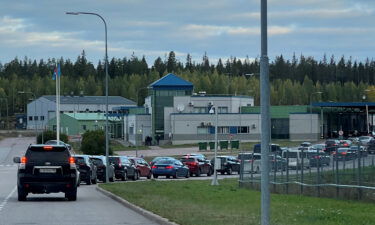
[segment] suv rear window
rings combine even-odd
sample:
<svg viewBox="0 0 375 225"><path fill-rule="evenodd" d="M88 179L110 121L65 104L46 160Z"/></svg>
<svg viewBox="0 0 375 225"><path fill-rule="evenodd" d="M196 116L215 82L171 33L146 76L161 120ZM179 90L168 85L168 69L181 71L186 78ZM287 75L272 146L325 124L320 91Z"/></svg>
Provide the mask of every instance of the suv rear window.
<svg viewBox="0 0 375 225"><path fill-rule="evenodd" d="M120 158L118 157L109 157L109 163L119 164L120 160Z"/></svg>
<svg viewBox="0 0 375 225"><path fill-rule="evenodd" d="M70 155L70 154L66 147L54 146L32 146L28 150L27 149L26 156L29 162L43 162L48 160L49 161L57 161L61 162L62 161L66 161L68 162Z"/></svg>
<svg viewBox="0 0 375 225"><path fill-rule="evenodd" d="M184 162L194 162L197 160L194 158L181 158L181 160L179 161Z"/></svg>
<svg viewBox="0 0 375 225"><path fill-rule="evenodd" d="M100 159L96 158L92 158L92 161L95 162L96 165L99 166L103 165L103 161Z"/></svg>
<svg viewBox="0 0 375 225"><path fill-rule="evenodd" d="M76 164L85 164L85 159L82 157L74 157L74 158L76 162Z"/></svg>

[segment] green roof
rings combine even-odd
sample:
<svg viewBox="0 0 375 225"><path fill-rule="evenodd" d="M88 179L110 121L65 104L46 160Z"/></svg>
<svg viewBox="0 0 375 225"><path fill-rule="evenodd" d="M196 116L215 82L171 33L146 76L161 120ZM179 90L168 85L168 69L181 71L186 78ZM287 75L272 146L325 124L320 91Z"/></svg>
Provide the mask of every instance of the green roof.
<svg viewBox="0 0 375 225"><path fill-rule="evenodd" d="M76 119L77 120L84 120L88 121L89 120L96 120L101 121L106 120L106 118L105 113L65 113L66 115ZM121 120L117 117L109 117L108 119L112 121L116 121Z"/></svg>
<svg viewBox="0 0 375 225"><path fill-rule="evenodd" d="M305 105L293 105L289 106L271 106L270 110L271 116L271 118L275 119L288 118L290 113L307 113L309 109L309 106ZM246 106L247 107L241 107L241 112L244 113L260 113L261 106L250 107Z"/></svg>

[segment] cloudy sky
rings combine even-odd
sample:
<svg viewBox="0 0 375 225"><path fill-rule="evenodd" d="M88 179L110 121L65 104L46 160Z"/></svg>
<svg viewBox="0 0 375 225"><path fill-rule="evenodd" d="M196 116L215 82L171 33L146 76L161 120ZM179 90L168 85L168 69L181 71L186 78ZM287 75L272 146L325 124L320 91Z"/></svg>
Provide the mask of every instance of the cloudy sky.
<svg viewBox="0 0 375 225"><path fill-rule="evenodd" d="M123 58L131 56L133 52L137 56L145 55L150 64L159 56L163 58L169 51L174 51L179 59L184 63L188 52L193 56L194 61L200 61L205 51L212 62L219 58L227 59L232 56L239 58L259 58L260 48L260 0L61 0L1 0L0 15L0 62L4 64L17 57L22 59L26 56L32 59L63 58L75 61L80 52L84 49L89 60L95 64L104 57L104 27L102 21L95 16L85 15L74 16L65 14L66 11L82 11L99 13L107 20L108 34L109 57ZM281 54L290 59L294 53L321 59L324 54L351 57L358 60L373 58L375 47L375 0L268 0L268 10L269 54L271 61L276 56Z"/></svg>

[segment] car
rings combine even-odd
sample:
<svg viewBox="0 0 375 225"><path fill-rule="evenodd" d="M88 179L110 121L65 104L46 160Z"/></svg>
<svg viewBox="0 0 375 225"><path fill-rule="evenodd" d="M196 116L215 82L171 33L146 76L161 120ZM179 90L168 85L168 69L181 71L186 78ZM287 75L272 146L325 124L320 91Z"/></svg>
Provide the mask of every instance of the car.
<svg viewBox="0 0 375 225"><path fill-rule="evenodd" d="M200 158L204 160L207 160L207 158L204 154L194 153L189 153L191 154L186 154L181 157L191 157L189 156L194 157Z"/></svg>
<svg viewBox="0 0 375 225"><path fill-rule="evenodd" d="M106 162L106 157L104 156L91 155L90 158L95 166L97 167L97 178L104 183L106 182L106 169L107 171ZM114 170L114 166L110 164L109 163L108 172L108 179L110 182L114 182L115 175Z"/></svg>
<svg viewBox="0 0 375 225"><path fill-rule="evenodd" d="M307 151L302 151L299 149L290 149L286 151L283 151L282 154L282 158L286 159L288 163L288 167L294 169L296 169L309 168L310 166L309 158L307 156Z"/></svg>
<svg viewBox="0 0 375 225"><path fill-rule="evenodd" d="M152 167L152 172L153 176L156 180L159 176L166 176L166 178L168 178L172 177L176 179L176 178L181 177L189 178L190 174L190 171L188 167L178 160L174 158L169 158L171 159L163 159L156 162L155 163Z"/></svg>
<svg viewBox="0 0 375 225"><path fill-rule="evenodd" d="M368 148L367 150L364 146L352 145L354 146L350 146L350 147L349 151L350 150L352 154L354 154L353 158L358 158L358 154L360 153L361 154L360 157L367 157L368 155ZM360 149L360 152L358 152L358 149Z"/></svg>
<svg viewBox="0 0 375 225"><path fill-rule="evenodd" d="M326 145L326 151L327 153L331 153L335 151L336 149L337 148L338 148L340 143L339 140L335 139L328 139L328 141L327 139L325 143Z"/></svg>
<svg viewBox="0 0 375 225"><path fill-rule="evenodd" d="M72 151L72 149L71 145L60 140L61 141L53 140L49 140L44 143L47 145L58 145L56 144L61 145L66 145L68 147L69 151Z"/></svg>
<svg viewBox="0 0 375 225"><path fill-rule="evenodd" d="M93 163L89 156L87 155L73 155L73 157L75 160L75 162L80 173L80 181L84 181L87 185L96 184L97 182L97 168Z"/></svg>
<svg viewBox="0 0 375 225"><path fill-rule="evenodd" d="M300 146L303 147L309 147L313 145L309 142L302 142Z"/></svg>
<svg viewBox="0 0 375 225"><path fill-rule="evenodd" d="M270 156L269 154L270 169L273 171L278 171L280 170L285 171L287 168L287 160L278 155L272 154Z"/></svg>
<svg viewBox="0 0 375 225"><path fill-rule="evenodd" d="M156 157L148 164L152 167L154 164L154 163L160 160L171 159L171 160L175 160L175 158L171 157Z"/></svg>
<svg viewBox="0 0 375 225"><path fill-rule="evenodd" d="M355 153L352 151L350 151L350 148L339 148L338 147L337 152L333 152L333 159L335 160L342 161L346 161L354 159L356 157L356 153Z"/></svg>
<svg viewBox="0 0 375 225"><path fill-rule="evenodd" d="M252 153L246 152L248 153L239 153L237 157L240 163L243 163L243 169L244 173L260 173L261 171L261 154L259 153Z"/></svg>
<svg viewBox="0 0 375 225"><path fill-rule="evenodd" d="M217 156L218 160L219 158L221 163L220 169L217 169L216 171L221 173L222 175L226 173L231 176L232 172L240 173L240 163L236 156ZM214 158L213 160L212 158L211 163L214 167L215 162Z"/></svg>
<svg viewBox="0 0 375 225"><path fill-rule="evenodd" d="M138 180L139 178L139 174L136 167L134 163L131 162L127 156L110 156L109 159L110 164L114 166L114 170L115 176L116 179L120 179L123 181L130 179L134 180Z"/></svg>
<svg viewBox="0 0 375 225"><path fill-rule="evenodd" d="M147 179L151 179L152 175L151 168L149 164L142 158L134 157L129 157L129 159L135 166L138 171L139 177L147 177Z"/></svg>
<svg viewBox="0 0 375 225"><path fill-rule="evenodd" d="M326 152L326 144L315 144L311 146L312 151L313 150L316 150Z"/></svg>
<svg viewBox="0 0 375 225"><path fill-rule="evenodd" d="M271 145L270 152L270 153L274 153L275 152L280 155L282 151L280 146L277 144L269 144ZM261 144L255 144L253 148L253 152L256 153L261 153Z"/></svg>
<svg viewBox="0 0 375 225"><path fill-rule="evenodd" d="M367 146L370 141L373 140L374 140L374 138L370 136L363 136L359 137L359 143L364 146Z"/></svg>
<svg viewBox="0 0 375 225"><path fill-rule="evenodd" d="M367 146L367 150L369 154L375 154L375 139L370 141L369 141Z"/></svg>
<svg viewBox="0 0 375 225"><path fill-rule="evenodd" d="M314 152L315 151L310 151L306 153L309 159L310 165L312 167L322 166L326 165L329 166L331 160L330 155L329 155L322 151Z"/></svg>
<svg viewBox="0 0 375 225"><path fill-rule="evenodd" d="M352 145L352 141L348 140L340 140L339 143L340 141L339 146L340 147L350 147Z"/></svg>
<svg viewBox="0 0 375 225"><path fill-rule="evenodd" d="M18 201L26 201L28 193L35 193L40 194L45 193L49 194L50 193L64 192L66 198L70 201L76 201L77 197L77 189L79 181L79 172L76 166L75 161L66 145L47 145L40 144L36 145L30 145L27 149L25 155L22 157L14 157L13 161L18 164L17 181Z"/></svg>
<svg viewBox="0 0 375 225"><path fill-rule="evenodd" d="M190 176L192 176L194 174L198 177L202 174L207 174L207 176L211 176L213 173L213 167L210 161L208 160L203 159L202 157L192 156L187 156L180 158L180 161L188 167L190 172Z"/></svg>

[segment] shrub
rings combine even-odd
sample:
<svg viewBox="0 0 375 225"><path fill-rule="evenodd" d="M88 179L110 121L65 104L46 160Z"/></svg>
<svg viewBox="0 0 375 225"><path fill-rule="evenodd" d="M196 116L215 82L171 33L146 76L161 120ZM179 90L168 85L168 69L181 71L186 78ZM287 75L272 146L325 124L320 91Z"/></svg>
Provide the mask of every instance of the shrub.
<svg viewBox="0 0 375 225"><path fill-rule="evenodd" d="M97 130L93 131L87 131L83 134L82 139L81 148L80 150L84 153L82 154L93 155L105 155L105 132L102 130ZM109 154L112 155L112 149L109 149Z"/></svg>
<svg viewBox="0 0 375 225"><path fill-rule="evenodd" d="M44 144L46 142L50 140L56 140L57 138L57 133L55 131L47 130L40 133L38 134L37 139L37 144ZM68 136L66 134L62 133L60 133L60 141L62 141L66 143L68 143ZM43 136L43 141L45 142L42 142L42 134Z"/></svg>

